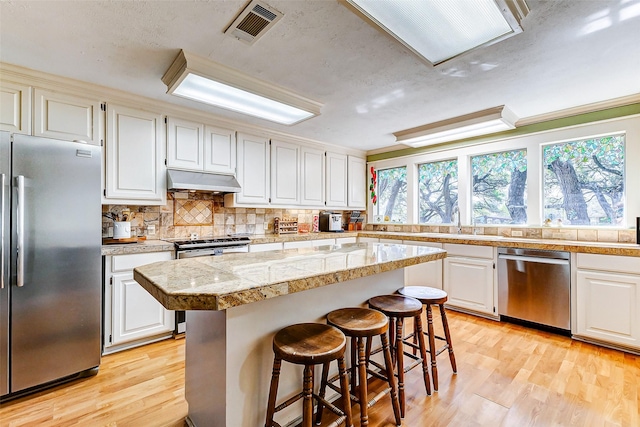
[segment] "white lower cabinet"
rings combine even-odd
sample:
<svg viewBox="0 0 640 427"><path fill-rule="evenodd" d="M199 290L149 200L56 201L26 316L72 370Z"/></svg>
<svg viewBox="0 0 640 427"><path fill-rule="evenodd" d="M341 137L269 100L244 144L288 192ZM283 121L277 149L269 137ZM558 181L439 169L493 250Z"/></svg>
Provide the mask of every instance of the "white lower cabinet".
<svg viewBox="0 0 640 427"><path fill-rule="evenodd" d="M305 240L303 241L292 241L284 242L284 249L305 248L312 247L314 243L310 240Z"/></svg>
<svg viewBox="0 0 640 427"><path fill-rule="evenodd" d="M269 251L282 250L283 248L283 243L279 242L275 242L273 243L253 244L249 245L249 252L265 252Z"/></svg>
<svg viewBox="0 0 640 427"><path fill-rule="evenodd" d="M346 237L336 238L336 244L343 244L356 243L357 241L357 237L353 236L354 237Z"/></svg>
<svg viewBox="0 0 640 427"><path fill-rule="evenodd" d="M404 286L427 286L442 289L443 285L443 259L433 261L404 268ZM431 242L403 241L402 243L406 245L424 246L442 249L443 245L441 243Z"/></svg>
<svg viewBox="0 0 640 427"><path fill-rule="evenodd" d="M589 254L577 254L576 307L576 327L574 332L575 336L633 349L640 350L640 258Z"/></svg>
<svg viewBox="0 0 640 427"><path fill-rule="evenodd" d="M366 237L357 237L358 244L359 243L368 243L366 242L378 243L379 241L379 239L378 238Z"/></svg>
<svg viewBox="0 0 640 427"><path fill-rule="evenodd" d="M495 261L494 248L490 247L453 244L444 244L444 248L448 254L443 263L443 288L448 294L448 306L483 314L493 317L497 317L496 309L497 305L495 298L497 294L495 287Z"/></svg>
<svg viewBox="0 0 640 427"><path fill-rule="evenodd" d="M103 354L107 354L166 338L172 335L175 321L174 312L166 309L133 279L133 268L154 262L172 260L173 252L159 252L138 254L106 256L105 261L104 341L103 346Z"/></svg>
<svg viewBox="0 0 640 427"><path fill-rule="evenodd" d="M312 246L316 247L318 246L335 245L336 243L336 239L320 239L316 240L311 240Z"/></svg>

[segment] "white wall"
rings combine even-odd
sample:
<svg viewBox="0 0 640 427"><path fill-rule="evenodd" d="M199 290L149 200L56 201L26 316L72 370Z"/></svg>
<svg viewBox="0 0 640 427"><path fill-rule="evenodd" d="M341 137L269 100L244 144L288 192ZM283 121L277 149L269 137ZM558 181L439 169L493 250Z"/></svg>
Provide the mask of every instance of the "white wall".
<svg viewBox="0 0 640 427"><path fill-rule="evenodd" d="M626 180L625 223L627 227L635 227L635 218L640 216L640 115L574 126L504 139L460 148L451 148L423 154L377 161L369 163L367 170L372 166L380 168L407 166L408 210L408 223L417 223L418 219L417 205L418 191L417 181L418 165L423 163L457 158L459 167L458 191L460 203L461 218L464 225L469 225L471 217L470 157L482 154L521 149L526 149L528 165L527 197L529 225L540 225L542 221L542 160L541 162L543 144L601 136L618 133L626 134L625 147L625 176ZM369 202L368 215L368 222L373 222L372 206Z"/></svg>

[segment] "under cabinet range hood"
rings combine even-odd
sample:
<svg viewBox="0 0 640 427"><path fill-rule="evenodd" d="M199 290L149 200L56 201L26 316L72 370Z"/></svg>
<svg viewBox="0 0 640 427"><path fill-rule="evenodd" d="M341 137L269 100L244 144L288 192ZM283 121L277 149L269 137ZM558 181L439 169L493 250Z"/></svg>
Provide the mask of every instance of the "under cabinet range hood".
<svg viewBox="0 0 640 427"><path fill-rule="evenodd" d="M234 176L221 174L196 172L169 169L167 172L167 191L207 191L217 193L239 193L241 189L240 185Z"/></svg>

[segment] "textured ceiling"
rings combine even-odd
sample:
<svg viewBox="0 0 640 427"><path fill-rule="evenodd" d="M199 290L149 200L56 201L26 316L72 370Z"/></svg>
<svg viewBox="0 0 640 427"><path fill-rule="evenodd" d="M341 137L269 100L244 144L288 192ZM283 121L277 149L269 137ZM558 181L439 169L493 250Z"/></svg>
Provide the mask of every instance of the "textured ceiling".
<svg viewBox="0 0 640 427"><path fill-rule="evenodd" d="M640 0L589 0L527 1L532 12L522 21L524 32L497 44L482 48L436 67L425 64L396 41L361 20L345 6L333 0L312 1L268 0L269 4L285 14L283 18L252 47L222 33L247 1L5 1L0 2L0 61L119 89L151 98L211 112L224 117L334 144L367 150L394 145L392 132L500 105L506 105L521 118L640 93ZM161 78L181 48L323 102L322 115L290 127L277 125L167 95Z"/></svg>

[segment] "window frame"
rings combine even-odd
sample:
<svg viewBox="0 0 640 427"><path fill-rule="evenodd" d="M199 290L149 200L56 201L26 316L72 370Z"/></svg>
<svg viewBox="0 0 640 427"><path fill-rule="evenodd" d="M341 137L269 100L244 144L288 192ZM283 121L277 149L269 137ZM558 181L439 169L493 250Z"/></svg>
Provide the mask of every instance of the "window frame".
<svg viewBox="0 0 640 427"><path fill-rule="evenodd" d="M471 227L471 156L523 149L527 150L527 224L506 224L502 226L512 228L541 227L543 223L543 162L542 155L543 145L621 134L625 135L625 211L622 226L606 226L607 231L635 227L635 217L640 217L640 192L627 191L631 182L640 182L640 114L607 120L497 139L481 143L455 143L423 149L422 153L369 162L367 169L369 176L371 165L376 169L407 166L407 221L407 225L436 226L440 224L418 224L418 164L434 162L458 158L458 196L462 225ZM367 219L369 224L374 224L372 206L368 197ZM597 229L605 226L569 226L573 228Z"/></svg>
<svg viewBox="0 0 640 427"><path fill-rule="evenodd" d="M579 225L565 224L565 226L572 228L586 228L593 229L600 228L613 230L621 228L631 220L628 213L628 172L627 174L629 159L627 155L628 145L628 132L620 131L618 132L611 132L593 135L588 135L583 137L569 138L558 141L551 141L539 144L540 170L540 205L539 216L542 224L545 220L544 203L544 148L548 146L592 139L614 136L622 136L624 140L623 154L624 158L623 176L624 188L623 200L625 201L624 210L622 221L623 226L613 225Z"/></svg>

